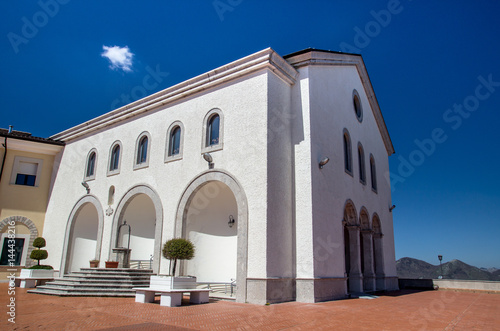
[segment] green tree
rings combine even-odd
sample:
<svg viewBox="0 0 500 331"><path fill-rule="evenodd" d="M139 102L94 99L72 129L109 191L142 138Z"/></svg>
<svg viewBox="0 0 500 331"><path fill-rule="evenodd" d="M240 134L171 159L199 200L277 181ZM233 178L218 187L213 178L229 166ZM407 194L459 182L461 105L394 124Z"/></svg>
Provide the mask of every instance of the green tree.
<svg viewBox="0 0 500 331"><path fill-rule="evenodd" d="M195 253L195 248L192 242L186 239L180 238L175 238L168 241L164 244L163 251L163 256L171 261L174 261L173 265L172 276L176 276L175 275L177 260L189 260L193 258Z"/></svg>
<svg viewBox="0 0 500 331"><path fill-rule="evenodd" d="M30 255L30 258L38 261L38 265L40 265L40 260L42 260L47 259L48 255L48 251L39 249L42 248L46 246L46 242L44 238L40 237L39 237L34 240L33 245L34 247L38 248L37 250L33 250Z"/></svg>

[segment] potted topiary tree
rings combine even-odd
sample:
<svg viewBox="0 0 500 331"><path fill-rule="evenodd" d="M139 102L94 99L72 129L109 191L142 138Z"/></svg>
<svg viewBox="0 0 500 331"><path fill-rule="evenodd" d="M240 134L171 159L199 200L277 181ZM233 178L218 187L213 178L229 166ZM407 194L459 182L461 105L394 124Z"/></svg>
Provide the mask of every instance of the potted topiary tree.
<svg viewBox="0 0 500 331"><path fill-rule="evenodd" d="M37 260L38 264L26 269L22 269L21 272L20 277L53 277L54 273L53 267L49 265L41 265L40 261L48 258L48 253L46 250L40 249L46 246L46 242L44 238L39 237L34 240L33 245L37 249L32 251L30 255L31 259Z"/></svg>
<svg viewBox="0 0 500 331"><path fill-rule="evenodd" d="M169 260L172 268L171 274L166 276L151 276L150 286L153 287L171 289L189 289L196 288L196 277L192 276L181 276L175 277L176 268L178 260L189 260L193 258L195 253L195 248L192 242L186 239L180 238L174 238L165 243L162 251L163 257Z"/></svg>

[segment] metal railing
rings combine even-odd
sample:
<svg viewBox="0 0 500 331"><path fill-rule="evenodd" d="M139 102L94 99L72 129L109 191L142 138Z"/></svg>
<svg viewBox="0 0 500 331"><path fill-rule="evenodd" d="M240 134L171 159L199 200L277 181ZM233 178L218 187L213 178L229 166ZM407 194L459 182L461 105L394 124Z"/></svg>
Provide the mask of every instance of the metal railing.
<svg viewBox="0 0 500 331"><path fill-rule="evenodd" d="M130 268L133 269L152 269L152 259L148 260L130 260Z"/></svg>
<svg viewBox="0 0 500 331"><path fill-rule="evenodd" d="M231 282L227 283L228 282L197 282L198 287L209 289L213 291L214 292L222 292L227 295L228 294L232 297L234 296L235 292L236 284L236 280L232 279L231 278Z"/></svg>

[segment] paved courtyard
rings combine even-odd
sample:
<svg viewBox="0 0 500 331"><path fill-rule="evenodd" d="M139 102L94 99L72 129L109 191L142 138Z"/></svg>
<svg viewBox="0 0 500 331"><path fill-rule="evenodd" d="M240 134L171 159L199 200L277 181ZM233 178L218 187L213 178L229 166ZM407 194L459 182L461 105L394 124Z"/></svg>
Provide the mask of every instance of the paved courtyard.
<svg viewBox="0 0 500 331"><path fill-rule="evenodd" d="M353 299L310 304L293 302L266 306L211 300L209 304L189 305L186 296L182 307L172 308L159 306L159 295L155 303L143 304L134 302L134 298L92 298L86 297L70 298L28 294L26 289L15 288L15 324L9 322L7 311L10 297L7 283L0 283L0 304L2 308L0 330L190 330L207 329L216 330L411 330L500 330L500 294L445 291L446 290L420 292L407 290L388 293L373 299Z"/></svg>

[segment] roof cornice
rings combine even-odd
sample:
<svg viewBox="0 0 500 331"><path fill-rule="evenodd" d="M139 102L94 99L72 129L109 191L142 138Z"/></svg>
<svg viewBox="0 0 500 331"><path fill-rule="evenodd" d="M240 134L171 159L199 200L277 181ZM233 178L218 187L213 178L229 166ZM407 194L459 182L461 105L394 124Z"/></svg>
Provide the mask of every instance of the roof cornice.
<svg viewBox="0 0 500 331"><path fill-rule="evenodd" d="M307 66L328 65L355 66L358 72L373 113L387 151L388 155L394 154L395 152L385 121L382 114L372 85L363 60L361 55L335 52L311 49L298 52L285 56L287 62L296 68Z"/></svg>
<svg viewBox="0 0 500 331"><path fill-rule="evenodd" d="M40 154L49 155L55 155L61 151L64 147L64 144L52 144L44 142L22 139L17 138L19 137L6 136L8 137L3 136L8 139L8 150L14 150Z"/></svg>
<svg viewBox="0 0 500 331"><path fill-rule="evenodd" d="M269 69L284 81L292 86L295 83L298 73L293 66L292 66L272 49L268 48L225 65L201 75L195 77L114 110L52 136L50 138L67 142L109 126L113 125L130 118L172 103L180 99L185 98L218 85L231 81L264 69Z"/></svg>

